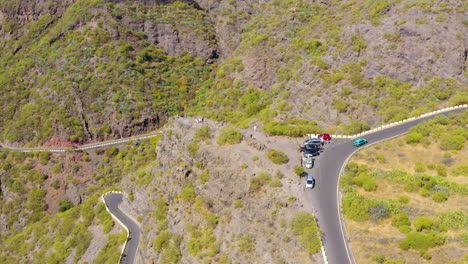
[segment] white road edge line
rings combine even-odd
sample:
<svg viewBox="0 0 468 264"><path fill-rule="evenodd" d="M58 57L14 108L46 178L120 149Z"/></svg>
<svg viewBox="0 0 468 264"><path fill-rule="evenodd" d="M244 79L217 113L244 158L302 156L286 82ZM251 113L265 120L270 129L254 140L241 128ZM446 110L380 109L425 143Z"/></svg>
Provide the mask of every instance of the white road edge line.
<svg viewBox="0 0 468 264"><path fill-rule="evenodd" d="M342 235L343 240L348 257L349 260L353 262L350 263L356 263L355 259L349 244L346 240L348 239L347 233L345 228L343 226L343 217L341 211L341 195L339 181L350 158L357 152L365 148L372 146L381 142L395 138L408 133L408 131L377 141L367 144L361 147L357 147L347 158L343 164L340 170L337 185L337 196L338 208L337 208L339 219L340 227Z"/></svg>
<svg viewBox="0 0 468 264"><path fill-rule="evenodd" d="M121 191L111 191L101 195L101 198L104 204L107 211L117 223L119 223L127 232L127 237L122 248L121 253L119 258L118 263L121 263L121 261L125 248L126 248L130 232L129 231L127 227L116 217L111 213L105 201L104 196L105 196L110 193L119 193L123 195Z"/></svg>

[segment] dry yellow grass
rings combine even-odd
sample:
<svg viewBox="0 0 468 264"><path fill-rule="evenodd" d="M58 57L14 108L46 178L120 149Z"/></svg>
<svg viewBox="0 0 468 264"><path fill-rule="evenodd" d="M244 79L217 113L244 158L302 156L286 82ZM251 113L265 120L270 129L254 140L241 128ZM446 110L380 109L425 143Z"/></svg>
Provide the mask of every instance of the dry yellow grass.
<svg viewBox="0 0 468 264"><path fill-rule="evenodd" d="M452 260L460 260L468 251L468 247L460 242L454 241L464 230L452 230L446 233L449 238L445 245L428 250L433 258L429 260L424 260L416 250L403 251L399 248L398 242L405 238L404 234L400 233L397 228L391 226L391 219L387 218L378 222L369 221L361 222L356 222L348 220L346 225L355 257L358 263L376 263L372 258L378 254L383 254L386 259L403 259L408 263L448 263ZM420 145L412 146L405 144L402 136L393 140L381 143L362 150L349 161L362 165L366 165L372 170L404 170L416 175L414 169L415 163L419 161L426 165L425 175L437 175L436 170L427 170L427 164L437 164L443 162L445 152L441 151L437 145L433 144L427 148ZM411 212L409 217L413 222L414 218L425 216L433 219L440 214L452 210L460 210L468 215L468 208L467 197L460 194L451 194L447 202L439 203L434 202L431 196L423 197L419 192L413 193L404 191L402 184L393 183L383 179L375 179L378 186L377 190L373 192L367 192L360 187L356 187L359 193L365 197L379 200L395 198L405 195L410 198L405 208ZM468 147L461 151L449 154L454 161L447 169L448 174L447 179L460 184L468 184L468 177L451 175L451 170L468 162Z"/></svg>
<svg viewBox="0 0 468 264"><path fill-rule="evenodd" d="M449 153L451 157L454 161L451 165L447 166L447 179L454 182L462 184L468 184L468 177L452 175L451 171L458 166L468 163L468 148L465 148L457 152L447 152L440 150L439 146L434 143L427 147L420 145L413 146L409 145L404 142L404 136L395 139L377 144L368 148L363 149L351 159L351 162L355 162L363 164L367 164L370 168L384 170L405 170L411 173L417 173L414 169L416 161L425 164L426 170L424 173L430 175L437 175L436 170L431 170L427 168L427 164L438 164L443 162L445 153ZM378 160L379 155L385 158L384 163Z"/></svg>

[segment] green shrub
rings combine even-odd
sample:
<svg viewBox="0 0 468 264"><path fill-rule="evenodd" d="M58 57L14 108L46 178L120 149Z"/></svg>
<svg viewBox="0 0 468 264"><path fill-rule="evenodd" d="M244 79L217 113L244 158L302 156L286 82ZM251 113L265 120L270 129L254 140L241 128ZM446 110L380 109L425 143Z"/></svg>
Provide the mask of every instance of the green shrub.
<svg viewBox="0 0 468 264"><path fill-rule="evenodd" d="M415 172L421 173L426 171L426 169L423 163L421 162L417 162L416 161L415 166L414 168Z"/></svg>
<svg viewBox="0 0 468 264"><path fill-rule="evenodd" d="M385 262L386 260L385 256L382 254L378 254L372 257L373 261L375 261L377 263L381 264Z"/></svg>
<svg viewBox="0 0 468 264"><path fill-rule="evenodd" d="M298 238L299 243L303 246L308 253L313 254L319 251L321 247L321 243L319 235L319 230L316 223L313 215L305 212L298 212L293 218L290 223L290 227L293 232Z"/></svg>
<svg viewBox="0 0 468 264"><path fill-rule="evenodd" d="M399 202L403 205L408 204L410 199L408 196L404 195L400 196L398 200L399 200Z"/></svg>
<svg viewBox="0 0 468 264"><path fill-rule="evenodd" d="M181 192L178 196L179 197L185 202L187 202L195 198L195 191L192 183L190 182L186 182Z"/></svg>
<svg viewBox="0 0 468 264"><path fill-rule="evenodd" d="M433 231L426 235L416 232L411 232L406 235L406 238L399 243L400 248L404 250L413 249L425 251L428 249L438 245L444 245L446 238L444 235L437 233Z"/></svg>
<svg viewBox="0 0 468 264"><path fill-rule="evenodd" d="M465 244L466 245L468 245L468 232L465 232L461 234L459 238L461 242Z"/></svg>
<svg viewBox="0 0 468 264"><path fill-rule="evenodd" d="M334 98L332 104L333 108L335 108L339 113L343 113L347 111L349 104L346 102L340 99Z"/></svg>
<svg viewBox="0 0 468 264"><path fill-rule="evenodd" d="M352 135L357 134L370 129L370 127L368 123L363 121L352 120L351 124L345 126L343 129L348 135Z"/></svg>
<svg viewBox="0 0 468 264"><path fill-rule="evenodd" d="M461 165L456 168L452 170L452 174L455 176L459 176L460 175L464 176L468 176L468 165Z"/></svg>
<svg viewBox="0 0 468 264"><path fill-rule="evenodd" d="M40 152L39 153L39 157L41 166L42 165L46 165L50 159L51 157L51 156L50 152L46 151L42 151Z"/></svg>
<svg viewBox="0 0 468 264"><path fill-rule="evenodd" d="M201 183L203 184L209 181L210 176L209 175L209 170L206 170L202 172L198 177Z"/></svg>
<svg viewBox="0 0 468 264"><path fill-rule="evenodd" d="M427 260L429 260L433 257L432 256L429 252L425 251L421 252L420 251L420 256Z"/></svg>
<svg viewBox="0 0 468 264"><path fill-rule="evenodd" d="M441 138L440 143L439 145L442 150L462 150L465 144L465 138L461 135L449 135L451 136L446 136Z"/></svg>
<svg viewBox="0 0 468 264"><path fill-rule="evenodd" d="M236 200L233 202L234 208L239 208L243 207L243 205L242 200Z"/></svg>
<svg viewBox="0 0 468 264"><path fill-rule="evenodd" d="M377 189L377 185L374 179L366 174L363 173L354 179L354 183L359 186L364 188L364 190L369 191L374 191Z"/></svg>
<svg viewBox="0 0 468 264"><path fill-rule="evenodd" d="M283 164L288 162L289 161L289 157L283 152L276 150L275 151L274 149L267 153L268 158L275 164Z"/></svg>
<svg viewBox="0 0 468 264"><path fill-rule="evenodd" d="M283 186L281 180L279 179L275 179L271 181L269 185L272 187L281 187Z"/></svg>
<svg viewBox="0 0 468 264"><path fill-rule="evenodd" d="M436 191L438 192L434 193L433 197L432 197L435 202L440 203L441 203L448 200L448 196L446 192L442 191Z"/></svg>
<svg viewBox="0 0 468 264"><path fill-rule="evenodd" d="M156 251L156 252L160 252L169 247L170 245L170 241L172 237L172 233L169 231L162 231L155 238L153 246Z"/></svg>
<svg viewBox="0 0 468 264"><path fill-rule="evenodd" d="M189 155L192 157L195 157L199 149L199 144L196 142L191 142L187 147Z"/></svg>
<svg viewBox="0 0 468 264"><path fill-rule="evenodd" d="M221 129L218 137L217 142L219 145L224 145L228 144L232 145L233 144L237 144L241 142L241 138L242 138L241 132L237 129L230 127L226 127L222 129Z"/></svg>
<svg viewBox="0 0 468 264"><path fill-rule="evenodd" d="M320 130L316 122L303 119L289 119L291 120L279 121L270 121L264 126L263 130L272 135L284 135L294 137L299 137L304 136L311 133L316 134L320 132Z"/></svg>
<svg viewBox="0 0 468 264"><path fill-rule="evenodd" d="M442 177L446 177L447 175L447 169L445 165L443 164L437 164L436 171L437 171L437 175Z"/></svg>
<svg viewBox="0 0 468 264"><path fill-rule="evenodd" d="M343 199L343 211L345 215L346 216L350 219L356 221L363 221L368 220L370 216L369 212L370 206L368 201L364 198L360 196L345 196Z"/></svg>
<svg viewBox="0 0 468 264"><path fill-rule="evenodd" d="M421 188L419 192L423 197L429 197L431 193L430 192L430 191L424 188Z"/></svg>
<svg viewBox="0 0 468 264"><path fill-rule="evenodd" d="M71 201L67 200L59 200L59 207L58 211L60 212L64 212L72 208L73 207L73 203Z"/></svg>
<svg viewBox="0 0 468 264"><path fill-rule="evenodd" d="M238 250L241 252L250 252L254 249L256 245L256 241L255 238L247 234L242 234L237 242Z"/></svg>
<svg viewBox="0 0 468 264"><path fill-rule="evenodd" d="M299 176L303 175L303 174L305 171L303 167L304 166L297 165L296 164L293 168L295 174Z"/></svg>
<svg viewBox="0 0 468 264"><path fill-rule="evenodd" d="M415 132L409 132L405 137L405 139L406 143L411 144L416 144L420 142L423 137L424 136L419 133Z"/></svg>
<svg viewBox="0 0 468 264"><path fill-rule="evenodd" d="M262 171L258 173L258 176L254 177L253 176L250 180L250 188L249 188L251 192L255 191L259 189L266 184L268 184L271 180L271 176L268 172Z"/></svg>
<svg viewBox="0 0 468 264"><path fill-rule="evenodd" d="M194 139L197 143L198 142L207 140L211 138L211 130L209 126L203 126L195 132Z"/></svg>
<svg viewBox="0 0 468 264"><path fill-rule="evenodd" d="M453 229L460 229L468 226L468 216L463 213L465 212L459 211L449 211L447 212L442 214L438 216L438 219L440 223L448 228Z"/></svg>
<svg viewBox="0 0 468 264"><path fill-rule="evenodd" d="M119 152L119 148L115 147L110 147L106 149L105 152L106 157L111 158L115 157Z"/></svg>
<svg viewBox="0 0 468 264"><path fill-rule="evenodd" d="M468 92L460 92L456 94L451 98L449 100L449 105L451 106L455 106L464 104L468 104ZM465 73L466 78L468 79L468 69Z"/></svg>
<svg viewBox="0 0 468 264"><path fill-rule="evenodd" d="M57 179L53 181L51 185L55 190L58 190L60 187L61 183L59 179Z"/></svg>
<svg viewBox="0 0 468 264"><path fill-rule="evenodd" d="M423 217L419 217L414 220L414 225L417 231L427 230L431 229L433 225L433 221L430 219Z"/></svg>
<svg viewBox="0 0 468 264"><path fill-rule="evenodd" d="M411 225L411 221L410 220L405 212L399 212L398 214L393 217L391 222L392 226L397 227L403 226L404 225L409 226Z"/></svg>
<svg viewBox="0 0 468 264"><path fill-rule="evenodd" d="M407 225L402 225L398 227L399 231L402 233L406 234L412 231L411 227Z"/></svg>

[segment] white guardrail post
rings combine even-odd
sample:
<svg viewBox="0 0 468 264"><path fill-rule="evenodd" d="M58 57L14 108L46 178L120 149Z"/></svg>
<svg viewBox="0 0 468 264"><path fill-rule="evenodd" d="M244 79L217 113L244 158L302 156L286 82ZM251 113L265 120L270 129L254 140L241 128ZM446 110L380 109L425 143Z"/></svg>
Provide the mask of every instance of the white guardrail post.
<svg viewBox="0 0 468 264"><path fill-rule="evenodd" d="M121 252L118 262L119 263L121 263L121 261L125 248L126 248L129 236L129 231L127 227L116 217L112 214L107 205L104 198L108 193L123 193L119 191L111 191L101 195L101 198L104 204L107 211L115 221L121 225L127 232L127 237L123 246Z"/></svg>

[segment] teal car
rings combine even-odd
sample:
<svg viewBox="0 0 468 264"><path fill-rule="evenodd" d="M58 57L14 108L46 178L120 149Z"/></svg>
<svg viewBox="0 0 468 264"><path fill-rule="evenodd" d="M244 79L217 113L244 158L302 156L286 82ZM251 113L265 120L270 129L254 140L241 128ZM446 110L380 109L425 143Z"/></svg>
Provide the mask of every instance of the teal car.
<svg viewBox="0 0 468 264"><path fill-rule="evenodd" d="M363 138L358 138L360 139L356 139L353 144L354 144L354 146L358 147L363 145L369 142L367 140Z"/></svg>

